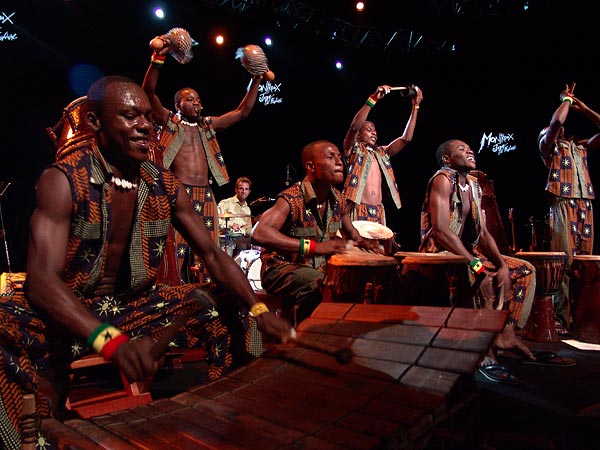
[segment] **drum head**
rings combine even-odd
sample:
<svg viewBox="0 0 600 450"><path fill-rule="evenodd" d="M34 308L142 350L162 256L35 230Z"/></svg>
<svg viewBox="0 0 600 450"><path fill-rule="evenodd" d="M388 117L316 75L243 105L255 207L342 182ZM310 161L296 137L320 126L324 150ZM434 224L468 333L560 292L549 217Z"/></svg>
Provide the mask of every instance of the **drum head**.
<svg viewBox="0 0 600 450"><path fill-rule="evenodd" d="M261 251L252 249L250 250L244 250L239 253L234 259L234 260L246 274L248 274L250 266L252 262L260 258Z"/></svg>
<svg viewBox="0 0 600 450"><path fill-rule="evenodd" d="M247 277L250 284L255 291L262 290L261 277L261 272L262 262L260 258L258 258L251 261L247 273Z"/></svg>
<svg viewBox="0 0 600 450"><path fill-rule="evenodd" d="M394 235L393 231L387 227L376 222L365 221L357 220L358 221L353 221L353 225L357 230L362 238L367 239L388 239L393 237Z"/></svg>

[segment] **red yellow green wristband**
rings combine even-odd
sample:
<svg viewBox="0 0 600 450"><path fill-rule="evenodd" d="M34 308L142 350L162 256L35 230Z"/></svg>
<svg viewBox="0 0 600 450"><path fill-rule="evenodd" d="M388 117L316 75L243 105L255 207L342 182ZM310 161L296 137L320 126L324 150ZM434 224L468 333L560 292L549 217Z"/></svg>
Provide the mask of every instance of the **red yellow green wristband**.
<svg viewBox="0 0 600 450"><path fill-rule="evenodd" d="M470 263L470 267L472 271L476 274L480 274L484 272L485 268L483 264L479 259L475 257Z"/></svg>
<svg viewBox="0 0 600 450"><path fill-rule="evenodd" d="M562 101L563 103L568 101L571 105L573 102L573 98L569 96L564 96L562 99Z"/></svg>
<svg viewBox="0 0 600 450"><path fill-rule="evenodd" d="M107 342L103 347L100 353L106 360L110 360L117 349L123 344L129 341L128 336L124 334L120 334L115 337Z"/></svg>
<svg viewBox="0 0 600 450"><path fill-rule="evenodd" d="M365 104L372 108L373 107L374 107L378 100L377 97L376 97L372 94L373 95L369 96Z"/></svg>
<svg viewBox="0 0 600 450"><path fill-rule="evenodd" d="M109 359L117 348L123 343L128 341L128 337L122 334L120 330L108 323L104 323L91 333L87 340L88 345L94 349L98 353L102 355L107 359ZM105 354L110 355L107 358Z"/></svg>
<svg viewBox="0 0 600 450"><path fill-rule="evenodd" d="M158 67L162 67L163 63L164 64L166 57L165 55L161 55L154 52L151 57L151 62L154 66Z"/></svg>

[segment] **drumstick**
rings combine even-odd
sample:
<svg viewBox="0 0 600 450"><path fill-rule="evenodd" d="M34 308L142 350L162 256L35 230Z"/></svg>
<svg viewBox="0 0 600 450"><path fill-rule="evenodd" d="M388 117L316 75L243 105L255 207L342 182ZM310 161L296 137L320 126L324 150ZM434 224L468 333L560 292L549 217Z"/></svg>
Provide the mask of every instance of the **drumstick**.
<svg viewBox="0 0 600 450"><path fill-rule="evenodd" d="M389 89L390 91L401 90L405 90L410 88L408 87L403 86L399 86L397 87L390 87Z"/></svg>
<svg viewBox="0 0 600 450"><path fill-rule="evenodd" d="M333 356L339 364L347 364L352 360L353 354L350 348L346 347L335 350L324 344L317 342L309 342L303 339L297 337L295 329L292 329L288 340L298 346L313 350L326 355Z"/></svg>

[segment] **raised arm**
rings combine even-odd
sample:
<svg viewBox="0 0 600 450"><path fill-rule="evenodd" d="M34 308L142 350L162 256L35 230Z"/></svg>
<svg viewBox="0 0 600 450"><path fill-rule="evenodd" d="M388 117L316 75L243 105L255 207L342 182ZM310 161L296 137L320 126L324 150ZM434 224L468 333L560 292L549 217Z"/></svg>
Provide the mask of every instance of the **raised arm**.
<svg viewBox="0 0 600 450"><path fill-rule="evenodd" d="M416 86L415 87L417 95L412 98L412 108L410 116L405 128L403 135L397 138L387 146L386 150L390 157L395 155L407 145L412 140L420 106L419 106L423 98L423 94L421 89Z"/></svg>
<svg viewBox="0 0 600 450"><path fill-rule="evenodd" d="M237 108L220 116L211 116L212 120L212 126L216 131L223 130L240 121L248 117L256 102L258 95L258 91L262 76L258 75L259 76L253 76L249 87L241 102Z"/></svg>
<svg viewBox="0 0 600 450"><path fill-rule="evenodd" d="M562 128L563 127L569 112L570 107L573 102L572 92L568 84L563 92L560 95L561 103L553 114L549 125L546 132L539 141L539 149L544 156L551 151L556 140L560 136Z"/></svg>
<svg viewBox="0 0 600 450"><path fill-rule="evenodd" d="M169 49L168 43L166 40L164 46L160 51L152 53L150 65L147 70L142 84L142 88L149 98L153 111L153 119L157 124L162 125L167 122L170 112L167 108L164 107L156 93L156 88L160 71L166 60L166 56Z"/></svg>
<svg viewBox="0 0 600 450"><path fill-rule="evenodd" d="M590 108L582 101L578 97L573 97L573 104L570 108L584 115L590 120L600 129L600 114L599 114Z"/></svg>
<svg viewBox="0 0 600 450"><path fill-rule="evenodd" d="M368 97L367 101L363 104L354 117L344 139L343 146L343 152L345 157L348 157L356 141L360 129L365 122L373 106L381 99L390 92L390 86L386 85L382 85L377 88L375 92Z"/></svg>

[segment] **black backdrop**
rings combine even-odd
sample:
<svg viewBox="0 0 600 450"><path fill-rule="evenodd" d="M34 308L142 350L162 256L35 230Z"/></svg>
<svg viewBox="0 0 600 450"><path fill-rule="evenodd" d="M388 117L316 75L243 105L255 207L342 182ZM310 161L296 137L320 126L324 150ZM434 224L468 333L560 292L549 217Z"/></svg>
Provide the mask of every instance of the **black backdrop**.
<svg viewBox="0 0 600 450"><path fill-rule="evenodd" d="M253 42L264 47L279 89L275 94L282 102L268 105L257 103L249 118L218 135L231 178L248 175L254 183L250 201L264 195L274 197L285 185L287 164L296 179L303 178L298 156L303 145L315 139L328 139L340 146L354 113L379 84L402 85L415 82L425 92L413 142L392 160L403 200L403 209L386 208L389 224L405 250L415 250L418 244L420 208L427 180L436 169L435 148L450 137L467 141L476 152L484 133L513 135L514 150L498 154L487 147L477 154L479 168L494 181L501 217L506 218L508 208L515 208L519 246L529 247L528 217L533 216L542 223L547 208L544 193L546 171L536 150L536 136L558 105L558 96L565 83L577 82L576 92L591 108L600 109L600 90L597 84L597 34L585 1L529 1L534 7L529 15L476 15L443 19L421 16L414 19L426 32L443 34L456 43L456 50L409 52L355 46L287 26L276 26L277 18L263 9L242 14L201 1L171 1L169 20L161 22L151 20L148 1L24 0L0 3L0 62L2 94L0 179L12 182L1 203L12 271L24 271L28 221L33 207L35 181L55 151L44 129L55 124L66 104L83 94L69 82L75 66L87 63L99 73L126 75L141 82L149 60L148 40L176 26L186 28L198 43L191 63L180 66L170 57L162 70L158 91L165 104L171 106L174 91L187 84L198 89L207 115L219 115L234 108L243 96L250 78L234 57L236 48ZM410 111L410 102L393 92L374 108L369 118L376 122L380 143L387 143L402 133ZM567 123L567 131L586 137L596 132L594 125L573 113ZM398 11L418 14L401 2L369 2L396 7L384 14L386 27ZM229 36L224 47L213 46L211 36L218 30ZM214 188L217 200L233 194L233 184ZM275 45L267 49L261 39L268 32L274 37ZM336 71L332 62L339 57L344 59L344 70ZM94 77L76 76L78 82L86 88ZM593 171L600 162L593 154L589 160ZM6 271L6 254L2 251L0 269ZM403 24L412 17L403 15Z"/></svg>

